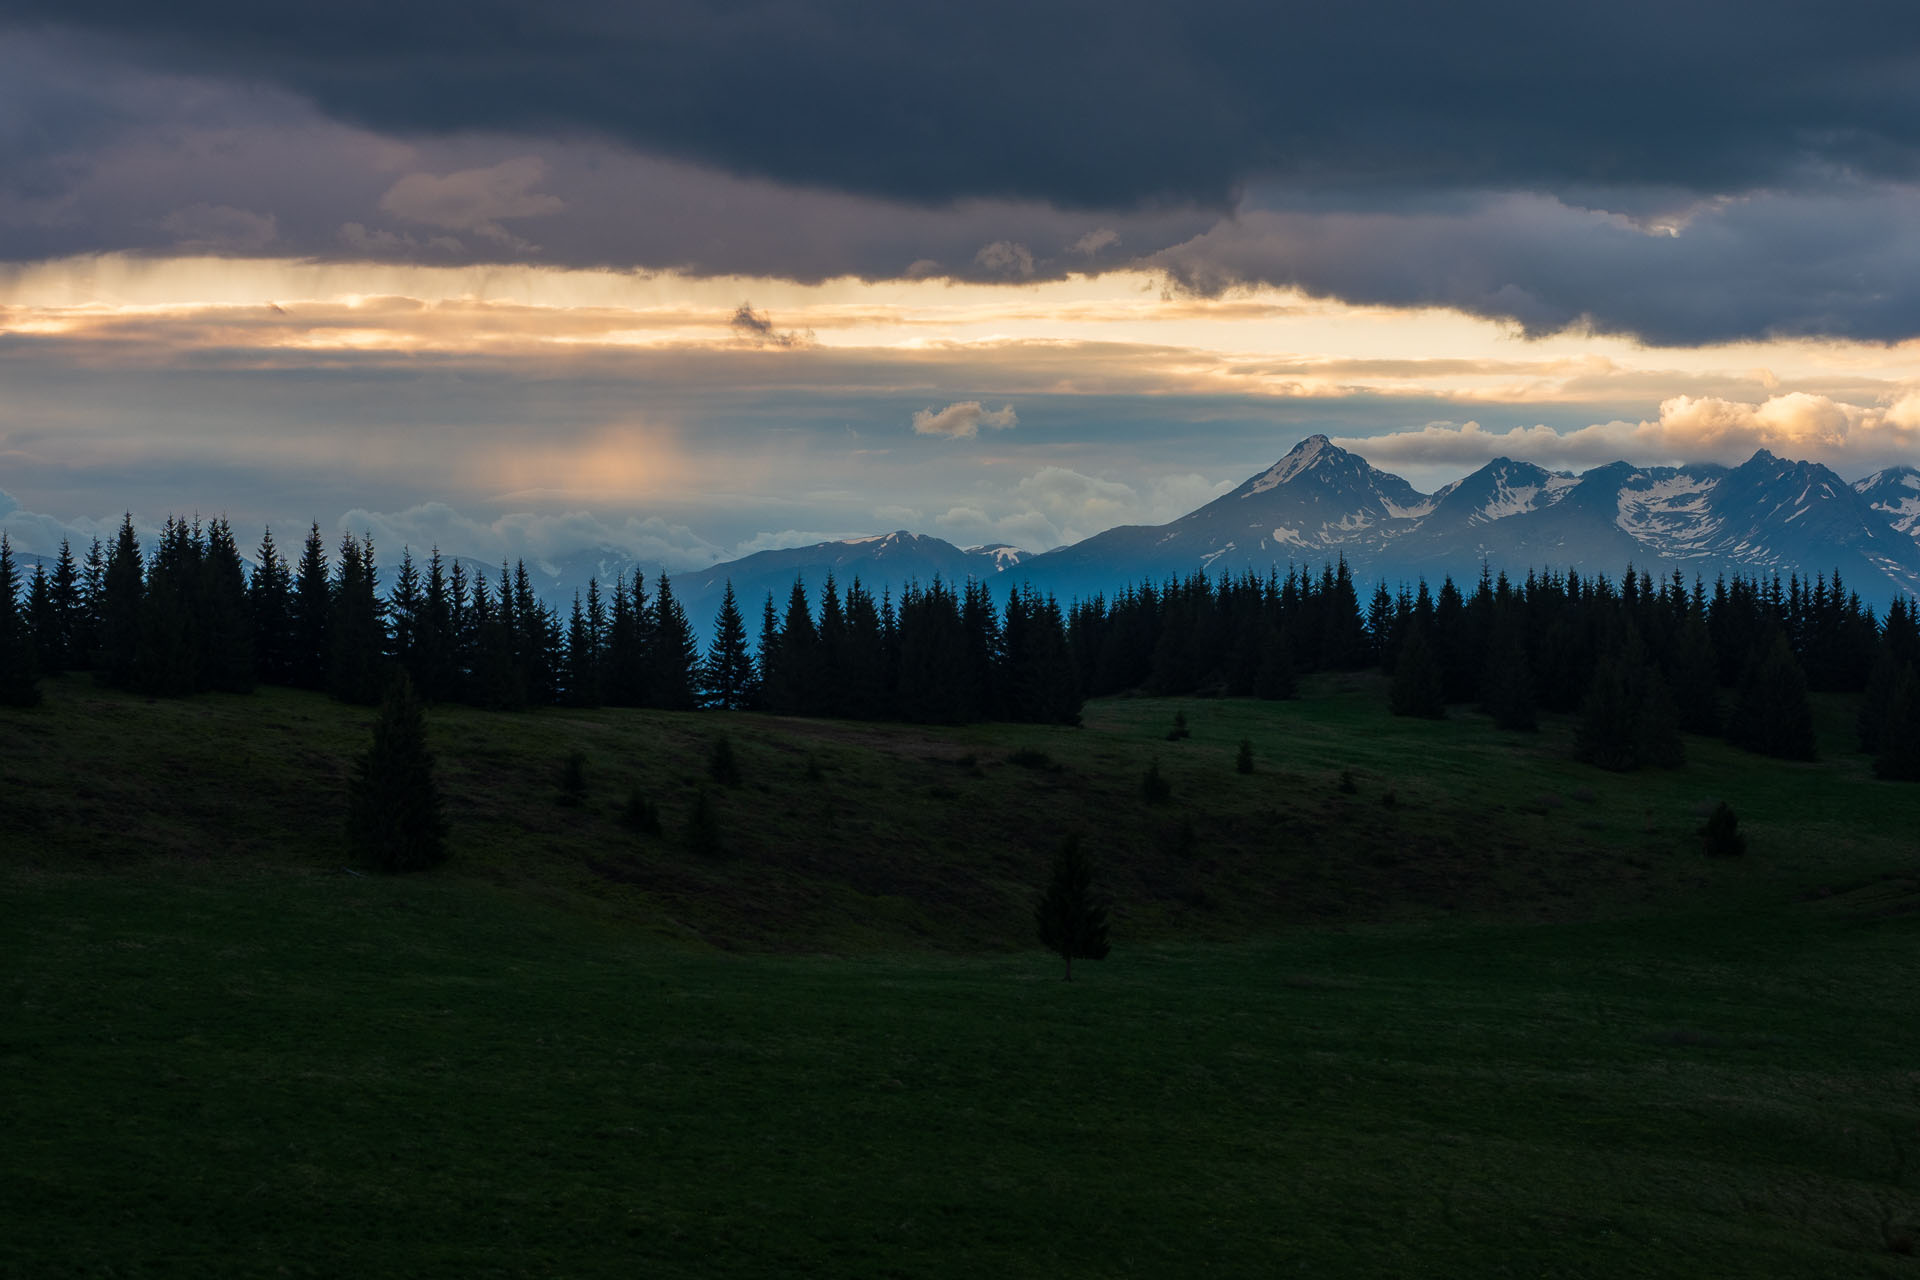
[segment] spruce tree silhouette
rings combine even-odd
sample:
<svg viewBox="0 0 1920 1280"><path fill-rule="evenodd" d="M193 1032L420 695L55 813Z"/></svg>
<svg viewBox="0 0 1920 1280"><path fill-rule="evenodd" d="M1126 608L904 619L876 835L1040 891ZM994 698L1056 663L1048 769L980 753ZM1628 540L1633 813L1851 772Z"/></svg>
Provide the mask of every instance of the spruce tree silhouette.
<svg viewBox="0 0 1920 1280"><path fill-rule="evenodd" d="M426 744L423 709L409 679L403 673L394 680L378 711L370 750L360 759L357 773L350 783L348 826L349 846L355 857L385 872L396 873L427 869L446 861L446 829L441 800L433 774L435 761Z"/></svg>
<svg viewBox="0 0 1920 1280"><path fill-rule="evenodd" d="M36 655L26 617L17 602L18 576L9 541L4 533L0 533L0 704L15 706L32 706L40 701Z"/></svg>
<svg viewBox="0 0 1920 1280"><path fill-rule="evenodd" d="M1036 903L1035 914L1038 936L1043 945L1060 955L1066 963L1066 980L1071 981L1074 958L1101 960L1109 954L1107 910L1092 888L1092 862L1082 848L1078 836L1068 836L1055 857L1050 884Z"/></svg>

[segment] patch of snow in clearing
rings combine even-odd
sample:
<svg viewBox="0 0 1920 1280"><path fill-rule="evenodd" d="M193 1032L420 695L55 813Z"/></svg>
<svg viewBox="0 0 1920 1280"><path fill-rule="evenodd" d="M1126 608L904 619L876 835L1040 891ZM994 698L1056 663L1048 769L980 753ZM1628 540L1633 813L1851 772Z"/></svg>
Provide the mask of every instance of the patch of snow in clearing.
<svg viewBox="0 0 1920 1280"><path fill-rule="evenodd" d="M1230 542L1222 547L1201 557L1201 564L1203 569L1209 569L1214 560L1230 551L1235 549L1235 543Z"/></svg>
<svg viewBox="0 0 1920 1280"><path fill-rule="evenodd" d="M1272 538L1276 544L1290 544L1304 547L1308 545L1301 535L1300 531L1283 527L1275 527L1272 531Z"/></svg>
<svg viewBox="0 0 1920 1280"><path fill-rule="evenodd" d="M1389 517L1396 519L1420 519L1430 514L1434 509L1439 495L1435 495L1414 506L1402 507L1385 498L1381 498L1381 504Z"/></svg>

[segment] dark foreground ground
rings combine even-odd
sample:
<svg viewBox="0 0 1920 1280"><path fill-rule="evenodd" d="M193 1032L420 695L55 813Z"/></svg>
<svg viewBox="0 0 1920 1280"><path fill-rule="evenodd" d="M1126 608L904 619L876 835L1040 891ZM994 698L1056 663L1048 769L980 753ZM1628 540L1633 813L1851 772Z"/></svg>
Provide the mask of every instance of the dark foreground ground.
<svg viewBox="0 0 1920 1280"><path fill-rule="evenodd" d="M1438 726L1390 720L1372 688L1323 685L1298 704L1119 701L1090 706L1085 730L927 730L607 712L433 718L459 853L441 872L398 880L349 873L338 844L341 785L369 715L299 694L147 704L64 680L41 710L0 719L0 1275L1438 1275L1481 1276L1920 1275L1920 790L1880 784L1844 749L1848 706L1823 704L1824 762L1776 765L1693 741L1685 770L1620 779L1570 762L1563 723L1521 740L1468 715ZM1080 829L1116 892L1114 955L1061 983L1058 962L1026 948L1027 906L1054 841ZM712 735L725 728L740 751L745 785L717 792L726 847L702 858L677 838ZM1692 837L1701 806L1724 796L1740 811L1754 850L1739 862L1706 860ZM575 742L588 751L593 789L584 809L553 804L558 761ZM633 837L614 817L632 784L661 803L664 835ZM1169 805L1145 805L1138 773L1156 759L1175 788ZM1233 772L1240 737L1255 739L1259 772ZM1165 741L1173 709L1186 710L1194 738Z"/></svg>

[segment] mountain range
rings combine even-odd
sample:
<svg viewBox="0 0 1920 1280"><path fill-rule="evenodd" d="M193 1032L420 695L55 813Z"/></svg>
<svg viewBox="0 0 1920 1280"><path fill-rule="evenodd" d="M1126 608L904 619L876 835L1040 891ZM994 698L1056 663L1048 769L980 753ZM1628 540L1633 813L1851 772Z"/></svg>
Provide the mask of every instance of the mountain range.
<svg viewBox="0 0 1920 1280"><path fill-rule="evenodd" d="M729 581L751 629L769 593L781 608L797 577L815 591L830 572L842 586L857 578L876 595L912 581L986 579L1008 588L1023 581L1066 600L1195 571L1265 574L1345 558L1360 582L1473 581L1484 565L1519 577L1530 568L1619 575L1630 564L1652 573L1700 576L1840 573L1851 589L1879 608L1898 595L1920 593L1920 468L1893 466L1851 484L1820 463L1782 459L1762 449L1742 464L1641 467L1617 461L1576 474L1502 457L1429 494L1317 434L1232 491L1164 525L1119 527L1037 555L1003 544L966 547L907 530L766 552L672 576L676 593L697 628L707 630ZM636 567L654 577L658 566L638 565L612 548L585 548L557 563L528 564L541 597L564 611L591 575L605 582ZM23 577L41 557L17 554Z"/></svg>
<svg viewBox="0 0 1920 1280"><path fill-rule="evenodd" d="M937 538L903 532L762 553L675 578L676 591L698 624L710 618L729 579L749 615L769 591L781 602L797 576L816 588L830 569L842 585L857 575L873 591L914 579L978 577L1028 583L1065 599L1192 571L1266 573L1293 564L1314 567L1343 556L1362 583L1477 579L1483 564L1519 576L1534 567L1618 576L1630 564L1652 573L1703 577L1840 574L1850 588L1879 607L1899 594L1920 593L1920 469L1894 466L1851 484L1822 464L1782 459L1763 449L1742 464L1641 467L1618 461L1576 474L1500 457L1430 495L1316 434L1229 493L1165 525L1120 527L1035 556L1007 547L960 548Z"/></svg>

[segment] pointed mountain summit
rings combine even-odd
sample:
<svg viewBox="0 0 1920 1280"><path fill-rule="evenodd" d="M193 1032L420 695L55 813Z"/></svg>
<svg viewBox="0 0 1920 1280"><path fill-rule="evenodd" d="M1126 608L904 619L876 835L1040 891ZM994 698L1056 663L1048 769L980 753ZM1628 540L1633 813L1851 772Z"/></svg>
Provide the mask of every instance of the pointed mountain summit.
<svg viewBox="0 0 1920 1280"><path fill-rule="evenodd" d="M1520 462L1503 456L1494 459L1472 474L1437 491L1433 497L1431 514L1422 524L1424 530L1466 528L1536 511L1557 504L1579 481L1572 473L1555 473L1530 463Z"/></svg>
<svg viewBox="0 0 1920 1280"><path fill-rule="evenodd" d="M1107 565L1134 565L1133 580L1205 568L1213 572L1254 570L1263 576L1277 564L1320 562L1350 553L1362 556L1416 524L1431 508L1432 501L1399 476L1376 469L1363 458L1333 444L1327 436L1318 433L1299 442L1274 465L1223 496L1164 526L1123 526L1025 562L1021 570L1054 584L1065 594L1107 589Z"/></svg>
<svg viewBox="0 0 1920 1280"><path fill-rule="evenodd" d="M937 577L955 586L970 578L993 579L1020 564L1026 553L1001 543L963 550L944 539L903 530L889 533L760 552L709 568L673 576L674 591L698 629L707 626L730 580L742 609L757 608L769 592L782 608L796 578L803 580L817 610L820 589L830 571L842 592L856 577L877 599L886 588L896 596L909 580L927 584Z"/></svg>

